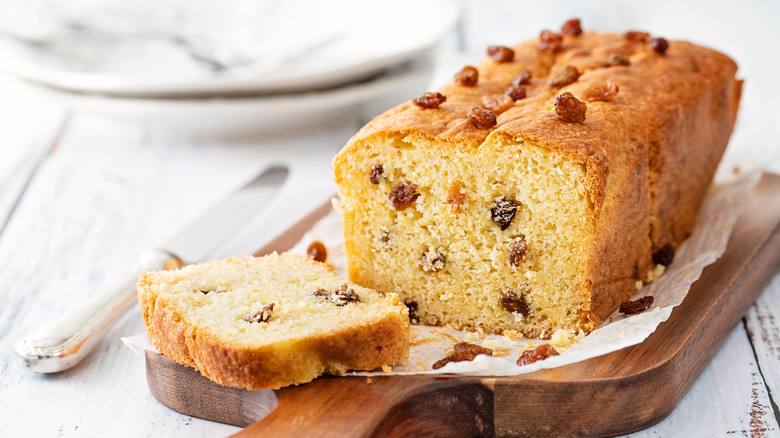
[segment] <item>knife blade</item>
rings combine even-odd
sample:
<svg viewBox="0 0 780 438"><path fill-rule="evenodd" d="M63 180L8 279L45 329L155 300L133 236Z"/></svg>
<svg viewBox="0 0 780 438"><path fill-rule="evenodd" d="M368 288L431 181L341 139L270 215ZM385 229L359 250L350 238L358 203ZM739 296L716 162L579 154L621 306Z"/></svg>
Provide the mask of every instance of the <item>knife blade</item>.
<svg viewBox="0 0 780 438"><path fill-rule="evenodd" d="M55 373L71 368L87 355L136 300L136 283L141 271L176 269L190 262L204 261L205 257L271 200L287 178L289 171L286 167L274 166L266 169L251 181L210 208L158 248L142 253L136 264L130 271L77 307L72 309L61 317L20 338L14 345L18 365L27 370L40 373Z"/></svg>

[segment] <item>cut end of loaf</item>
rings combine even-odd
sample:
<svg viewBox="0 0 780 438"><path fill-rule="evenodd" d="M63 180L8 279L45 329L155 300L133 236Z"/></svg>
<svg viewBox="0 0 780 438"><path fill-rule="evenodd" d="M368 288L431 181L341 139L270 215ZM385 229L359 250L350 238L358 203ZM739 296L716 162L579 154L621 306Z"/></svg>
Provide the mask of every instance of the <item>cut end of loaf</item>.
<svg viewBox="0 0 780 438"><path fill-rule="evenodd" d="M341 202L350 278L359 284L381 291L398 293L404 301L417 303L417 317L422 323L498 332L513 330L535 337L549 337L556 329L592 329L585 289L588 281L582 268L593 237L594 207L587 192L586 167L540 145L524 141L485 145L477 149L438 145L421 136L385 135L372 137L352 146L351 153L337 157L336 174L341 176ZM397 199L405 190L410 192L402 204Z"/></svg>

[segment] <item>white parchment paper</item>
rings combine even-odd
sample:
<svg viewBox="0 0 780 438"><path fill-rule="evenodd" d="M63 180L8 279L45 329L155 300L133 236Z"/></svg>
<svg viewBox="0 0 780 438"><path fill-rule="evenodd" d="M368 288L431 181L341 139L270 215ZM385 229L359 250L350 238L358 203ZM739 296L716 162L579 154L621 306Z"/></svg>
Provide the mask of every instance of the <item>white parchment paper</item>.
<svg viewBox="0 0 780 438"><path fill-rule="evenodd" d="M651 294L655 298L652 307L643 313L627 316L615 312L597 329L586 336L561 333L554 335L550 341L542 341L513 336L491 335L448 328L412 325L410 358L394 367L372 372L350 373L355 375L420 374L450 373L483 376L511 376L570 364L613 352L642 342L663 322L667 320L676 306L682 302L691 286L700 276L703 269L718 259L725 250L734 224L751 196L760 175L751 174L729 182L716 183L711 186L701 207L696 225L691 235L677 250L673 262L658 279L637 291L632 300ZM323 242L328 250L328 262L340 275L345 276L345 256L341 222L337 213L333 211L313 226L290 252L305 253L308 246L314 239ZM494 351L494 356L481 355L469 362L452 362L437 370L431 368L434 363L451 353L454 344L463 341L484 346ZM562 354L524 366L515 365L521 352L545 342L551 342ZM131 348L140 353L153 349L146 333L122 339Z"/></svg>

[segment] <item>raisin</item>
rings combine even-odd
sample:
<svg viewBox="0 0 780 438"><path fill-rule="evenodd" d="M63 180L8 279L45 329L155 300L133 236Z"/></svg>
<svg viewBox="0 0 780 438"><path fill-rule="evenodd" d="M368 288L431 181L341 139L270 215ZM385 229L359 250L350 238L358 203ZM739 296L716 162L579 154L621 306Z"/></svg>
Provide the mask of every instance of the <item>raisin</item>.
<svg viewBox="0 0 780 438"><path fill-rule="evenodd" d="M175 270L183 267L187 265L187 263L177 256L174 256L165 261L163 268L165 270Z"/></svg>
<svg viewBox="0 0 780 438"><path fill-rule="evenodd" d="M220 293L227 292L227 288L224 286L219 286L214 289L215 290L207 289L199 289L199 292L204 293L202 294L206 295L212 292Z"/></svg>
<svg viewBox="0 0 780 438"><path fill-rule="evenodd" d="M359 296L350 288L346 284L334 291L328 291L324 289L319 289L312 294L318 298L329 300L336 306L341 307L349 303L360 302Z"/></svg>
<svg viewBox="0 0 780 438"><path fill-rule="evenodd" d="M478 107L470 107L467 111L467 117L469 121L471 121L474 126L479 129L485 129L490 128L496 125L497 121L496 114L492 111L487 109L483 109Z"/></svg>
<svg viewBox="0 0 780 438"><path fill-rule="evenodd" d="M617 96L619 90L618 86L610 82L604 84L591 86L583 92L582 97L587 101L608 101Z"/></svg>
<svg viewBox="0 0 780 438"><path fill-rule="evenodd" d="M556 87L562 87L570 84L576 81L579 77L580 73L575 67L571 66L566 66L563 70L559 72L557 76L551 80L550 80L549 84Z"/></svg>
<svg viewBox="0 0 780 438"><path fill-rule="evenodd" d="M369 177L369 181L373 184L379 184L383 178L384 172L383 165L379 164L379 165L374 166L371 171Z"/></svg>
<svg viewBox="0 0 780 438"><path fill-rule="evenodd" d="M517 212L517 208L520 204L518 202L501 198L501 199L495 201L495 205L491 210L491 218L495 224L499 226L503 230L509 227L510 224Z"/></svg>
<svg viewBox="0 0 780 438"><path fill-rule="evenodd" d="M530 313L530 309L524 297L520 296L513 292L506 292L501 295L499 299L499 304L503 307L508 311L512 313L520 313L523 317L527 317Z"/></svg>
<svg viewBox="0 0 780 438"><path fill-rule="evenodd" d="M454 359L457 357L453 354L448 356L447 356L433 364L432 367L434 370L437 369L444 367L446 365L451 362L455 362L459 361Z"/></svg>
<svg viewBox="0 0 780 438"><path fill-rule="evenodd" d="M521 365L519 366L530 364L536 362L540 360L544 360L550 357L560 355L550 344L542 344L534 349L524 351L520 356L517 361L517 365Z"/></svg>
<svg viewBox="0 0 780 438"><path fill-rule="evenodd" d="M621 303L619 308L619 312L628 315L632 315L640 313L648 309L652 304L654 300L654 296L645 296L633 301L628 300Z"/></svg>
<svg viewBox="0 0 780 438"><path fill-rule="evenodd" d="M487 52L488 56L496 62L502 63L509 62L513 61L514 57L514 51L508 47L492 45L487 47Z"/></svg>
<svg viewBox="0 0 780 438"><path fill-rule="evenodd" d="M464 86L474 86L477 84L479 75L478 71L475 67L471 66L464 66L454 77L456 82Z"/></svg>
<svg viewBox="0 0 780 438"><path fill-rule="evenodd" d="M412 102L419 107L425 109L429 109L436 108L446 101L446 96L438 92L426 92L419 96L413 98Z"/></svg>
<svg viewBox="0 0 780 438"><path fill-rule="evenodd" d="M322 242L318 241L314 241L307 247L307 255L315 260L319 262L325 262L327 258L327 250L325 246Z"/></svg>
<svg viewBox="0 0 780 438"><path fill-rule="evenodd" d="M418 314L417 316L418 307L418 303L413 300L404 300L403 303L408 308L410 323L419 323Z"/></svg>
<svg viewBox="0 0 780 438"><path fill-rule="evenodd" d="M492 357L493 352L491 349L474 344L469 343L465 342L461 342L454 345L454 352L464 357L470 357L466 360L471 360L480 354L484 354Z"/></svg>
<svg viewBox="0 0 780 438"><path fill-rule="evenodd" d="M346 286L348 285L343 285L340 289L336 291L336 295L338 296L339 300L343 302L344 304L349 303L356 302L360 302L359 296L351 289Z"/></svg>
<svg viewBox="0 0 780 438"><path fill-rule="evenodd" d="M389 243L391 239L391 235L390 231L384 231L380 237L379 239L381 243L386 244L388 244Z"/></svg>
<svg viewBox="0 0 780 438"><path fill-rule="evenodd" d="M415 184L401 182L390 191L389 198L393 206L397 210L403 210L412 205L420 195L417 191L417 185Z"/></svg>
<svg viewBox="0 0 780 438"><path fill-rule="evenodd" d="M466 198L466 192L464 187L458 181L453 181L450 185L448 189L447 198L445 203L451 205L453 209L458 212L462 211Z"/></svg>
<svg viewBox="0 0 780 438"><path fill-rule="evenodd" d="M607 60L607 64L615 66L625 66L630 65L630 58L626 55L615 53L613 53L608 56Z"/></svg>
<svg viewBox="0 0 780 438"><path fill-rule="evenodd" d="M529 84L532 76L531 70L525 69L513 79L512 84L515 85Z"/></svg>
<svg viewBox="0 0 780 438"><path fill-rule="evenodd" d="M446 256L440 252L427 251L422 254L421 260L421 265L422 269L426 272L436 272L440 271L445 267L446 261Z"/></svg>
<svg viewBox="0 0 780 438"><path fill-rule="evenodd" d="M474 344L463 342L454 345L454 352L446 357L436 362L432 367L434 369L439 369L451 362L470 361L472 360L481 354L492 356L493 352L491 349Z"/></svg>
<svg viewBox="0 0 780 438"><path fill-rule="evenodd" d="M510 97L514 101L516 101L525 98L527 95L527 91L525 85L517 84L512 84L505 90L504 94Z"/></svg>
<svg viewBox="0 0 780 438"><path fill-rule="evenodd" d="M523 237L519 237L511 244L509 252L509 261L510 265L514 267L518 267L526 259L527 247L527 243Z"/></svg>
<svg viewBox="0 0 780 438"><path fill-rule="evenodd" d="M673 245L669 244L666 244L662 247L652 255L653 264L660 265L667 267L671 264L675 255L675 249Z"/></svg>
<svg viewBox="0 0 780 438"><path fill-rule="evenodd" d="M629 31L624 34L624 38L628 40L643 42L647 42L650 38L650 34L646 32L636 31Z"/></svg>
<svg viewBox="0 0 780 438"><path fill-rule="evenodd" d="M562 45L562 37L554 32L547 30L543 30L540 34L540 49L544 51L556 52L561 49Z"/></svg>
<svg viewBox="0 0 780 438"><path fill-rule="evenodd" d="M561 120L572 123L579 123L584 121L587 105L575 97L569 92L564 92L555 99L555 111L557 115Z"/></svg>
<svg viewBox="0 0 780 438"><path fill-rule="evenodd" d="M669 46L668 41L664 38L652 38L649 42L650 47L657 53L663 55L667 50Z"/></svg>
<svg viewBox="0 0 780 438"><path fill-rule="evenodd" d="M268 322L272 316L275 303L272 302L263 306L260 310L243 318L244 321L252 323Z"/></svg>
<svg viewBox="0 0 780 438"><path fill-rule="evenodd" d="M561 33L565 35L574 36L578 36L582 34L581 22L579 18L574 18L576 19L571 19L566 21L563 25L561 29Z"/></svg>
<svg viewBox="0 0 780 438"><path fill-rule="evenodd" d="M512 107L515 99L507 94L499 94L491 96L482 96L482 103L485 108L494 112L495 113L500 113L505 111Z"/></svg>

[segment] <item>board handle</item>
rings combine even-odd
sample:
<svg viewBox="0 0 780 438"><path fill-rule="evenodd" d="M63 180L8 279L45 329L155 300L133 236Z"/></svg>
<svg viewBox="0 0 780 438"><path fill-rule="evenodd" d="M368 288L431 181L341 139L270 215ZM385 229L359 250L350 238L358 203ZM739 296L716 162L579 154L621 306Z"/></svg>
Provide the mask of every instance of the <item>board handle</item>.
<svg viewBox="0 0 780 438"><path fill-rule="evenodd" d="M494 436L493 407L493 390L477 378L470 379L422 376L407 376L403 379L379 376L375 377L323 377L305 385L277 390L278 406L267 416L232 436L240 438L282 436L330 437L427 436L447 437L454 436Z"/></svg>

